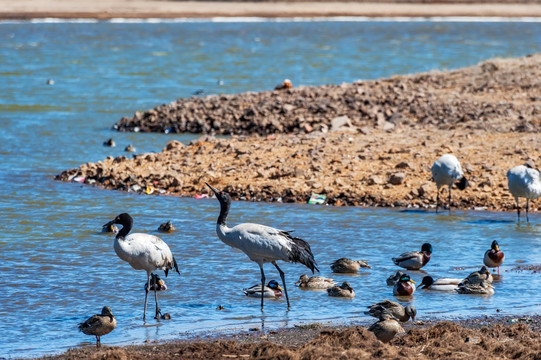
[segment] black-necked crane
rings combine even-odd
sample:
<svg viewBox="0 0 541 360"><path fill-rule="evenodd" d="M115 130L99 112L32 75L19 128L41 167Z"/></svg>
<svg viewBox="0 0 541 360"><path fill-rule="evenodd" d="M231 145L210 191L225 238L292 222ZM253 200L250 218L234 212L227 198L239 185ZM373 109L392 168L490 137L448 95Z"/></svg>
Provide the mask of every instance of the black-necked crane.
<svg viewBox="0 0 541 360"><path fill-rule="evenodd" d="M534 200L541 196L541 183L540 172L532 167L528 164L513 167L507 172L508 186L511 193L515 199L517 208L518 221L520 221L520 211L519 198L526 198L526 216L527 222L529 222L528 213L530 199Z"/></svg>
<svg viewBox="0 0 541 360"><path fill-rule="evenodd" d="M80 323L78 327L80 331L87 335L94 335L96 338L96 346L101 348L101 336L105 335L109 333L116 328L117 322L109 306L104 306L101 312L101 314L97 314L92 316L82 323Z"/></svg>
<svg viewBox="0 0 541 360"><path fill-rule="evenodd" d="M226 244L242 251L253 261L259 265L261 273L261 287L265 287L265 277L263 266L266 263L272 263L279 272L283 285L288 308L290 307L284 273L277 264L276 261L280 260L289 262L302 263L314 273L315 270L319 271L313 256L310 246L305 240L292 236L290 232L259 224L249 223L242 223L230 228L226 224L226 220L232 201L230 195L226 192L217 189L207 183L207 185L214 193L220 204L220 212L217 221L216 231L219 238ZM261 309L263 309L265 297L261 296Z"/></svg>
<svg viewBox="0 0 541 360"><path fill-rule="evenodd" d="M451 210L451 190L454 183L456 182L457 186L460 190L464 190L468 186L468 182L462 170L461 164L455 156L451 154L444 154L434 162L431 171L432 175L437 187L436 212L438 212L440 187L445 186L449 186L449 192L448 200L449 208L449 214Z"/></svg>
<svg viewBox="0 0 541 360"><path fill-rule="evenodd" d="M176 261L169 247L163 240L156 236L142 233L137 233L129 234L133 226L133 219L128 213L122 213L113 220L104 226L111 224L118 224L123 226L116 235L114 243L114 249L119 258L127 262L136 270L145 270L147 273L147 284L151 284L151 278L152 272L158 269L164 270L166 278L169 271L174 268L180 275ZM158 303L158 298L156 288L154 291L155 295L156 311L155 318L159 320L161 313ZM149 288L145 287L145 297L143 321L145 321Z"/></svg>

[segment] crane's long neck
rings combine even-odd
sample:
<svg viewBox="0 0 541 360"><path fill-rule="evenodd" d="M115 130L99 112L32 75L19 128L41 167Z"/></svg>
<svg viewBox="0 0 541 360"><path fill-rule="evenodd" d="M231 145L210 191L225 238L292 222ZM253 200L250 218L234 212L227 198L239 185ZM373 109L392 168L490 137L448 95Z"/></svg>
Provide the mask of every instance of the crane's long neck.
<svg viewBox="0 0 541 360"><path fill-rule="evenodd" d="M226 218L227 218L230 207L230 202L221 200L220 203L221 209L220 207L220 212L219 216L217 220L217 224L221 226L225 226L226 222Z"/></svg>
<svg viewBox="0 0 541 360"><path fill-rule="evenodd" d="M124 239L132 229L133 223L128 222L128 223L121 224L124 226L119 230L119 231L116 236L117 239Z"/></svg>

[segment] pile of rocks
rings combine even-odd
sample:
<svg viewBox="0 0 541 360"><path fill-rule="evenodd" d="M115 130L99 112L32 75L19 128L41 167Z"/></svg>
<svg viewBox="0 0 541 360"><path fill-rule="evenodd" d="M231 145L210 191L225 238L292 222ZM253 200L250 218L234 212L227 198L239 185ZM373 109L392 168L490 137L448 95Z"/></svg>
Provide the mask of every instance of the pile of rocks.
<svg viewBox="0 0 541 360"><path fill-rule="evenodd" d="M332 127L332 120L346 116L353 130L364 132L374 128L392 131L399 125L415 128L426 127L443 130L462 128L479 129L501 132L511 131L538 132L541 128L541 53L518 59L494 59L473 67L447 72L432 72L409 76L398 76L388 79L355 82L350 84L303 87L265 92L185 98L144 112L136 112L132 118L124 117L114 127L120 131L126 131L222 134L246 134L309 133L315 131L325 132Z"/></svg>

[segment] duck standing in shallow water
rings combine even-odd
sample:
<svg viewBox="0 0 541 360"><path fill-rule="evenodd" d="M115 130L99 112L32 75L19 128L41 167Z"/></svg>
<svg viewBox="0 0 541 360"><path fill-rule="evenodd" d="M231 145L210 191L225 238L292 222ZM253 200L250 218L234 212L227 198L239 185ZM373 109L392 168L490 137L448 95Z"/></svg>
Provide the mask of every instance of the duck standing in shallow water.
<svg viewBox="0 0 541 360"><path fill-rule="evenodd" d="M392 258L392 261L397 265L406 269L411 270L418 270L428 263L430 259L433 250L432 245L428 243L424 243L422 246L421 251L416 251L406 252L395 258Z"/></svg>
<svg viewBox="0 0 541 360"><path fill-rule="evenodd" d="M396 302L392 301L386 299L386 300L373 304L368 307L370 309L365 313L371 316L379 318L383 311L387 311L391 313L395 318L402 322L407 322L411 318L412 321L414 321L416 316L416 310L414 306L410 305L405 307L400 304Z"/></svg>
<svg viewBox="0 0 541 360"><path fill-rule="evenodd" d="M261 285L258 284L246 289L246 288L242 290L246 296L253 297L261 298L262 296L265 298L276 298L284 296L282 292L283 288L279 286L278 282L276 280L272 280L264 287L262 295Z"/></svg>
<svg viewBox="0 0 541 360"><path fill-rule="evenodd" d="M410 296L414 293L416 289L415 282L411 279L409 275L405 274L404 274L394 286L393 289L393 295L398 296Z"/></svg>
<svg viewBox="0 0 541 360"><path fill-rule="evenodd" d="M464 282L458 285L458 288L455 290L460 294L466 294L489 295L494 295L494 288L488 281L484 280L479 283L475 284Z"/></svg>
<svg viewBox="0 0 541 360"><path fill-rule="evenodd" d="M371 269L366 260L354 260L347 258L340 258L332 263L330 267L331 267L332 271L336 273L354 273L358 272L360 268L367 268Z"/></svg>
<svg viewBox="0 0 541 360"><path fill-rule="evenodd" d="M498 269L498 276L499 274L499 268L500 266L503 262L505 258L504 252L500 250L498 242L494 240L491 245L491 249L490 249L485 252L483 261L486 266L490 268L491 267L497 267Z"/></svg>
<svg viewBox="0 0 541 360"><path fill-rule="evenodd" d="M349 282L343 282L340 286L336 285L332 287L327 289L328 295L332 297L337 297L354 298L355 294L354 289L350 286Z"/></svg>
<svg viewBox="0 0 541 360"><path fill-rule="evenodd" d="M400 324L389 311L382 311L379 317L379 321L371 325L368 329L369 331L373 332L376 337L382 342L387 343L393 339L397 334L401 334L406 333Z"/></svg>
<svg viewBox="0 0 541 360"><path fill-rule="evenodd" d="M316 290L320 289L327 289L332 287L337 283L332 279L319 276L315 276L309 277L304 273L295 284L299 286L300 288L305 289L312 289Z"/></svg>
<svg viewBox="0 0 541 360"><path fill-rule="evenodd" d="M421 283L419 287L424 289L438 291L454 291L458 288L458 284L459 284L463 281L462 279L448 278L439 278L435 280L430 276L424 276Z"/></svg>
<svg viewBox="0 0 541 360"><path fill-rule="evenodd" d="M87 335L94 335L96 338L96 345L98 348L102 346L101 345L100 337L109 333L115 329L117 322L114 316L113 316L111 308L108 306L104 306L100 314L94 315L88 319L84 322L79 324L79 330Z"/></svg>

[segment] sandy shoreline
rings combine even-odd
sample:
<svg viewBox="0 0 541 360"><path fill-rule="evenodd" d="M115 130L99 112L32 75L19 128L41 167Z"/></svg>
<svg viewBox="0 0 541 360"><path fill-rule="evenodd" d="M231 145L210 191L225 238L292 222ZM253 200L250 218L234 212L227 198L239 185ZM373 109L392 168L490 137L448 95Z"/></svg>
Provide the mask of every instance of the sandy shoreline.
<svg viewBox="0 0 541 360"><path fill-rule="evenodd" d="M367 328L369 324L345 326L326 326L317 323L296 327L265 331L242 332L229 336L217 338L212 335L192 340L183 340L142 345L131 345L123 347L107 346L106 335L102 341L102 349L97 349L93 346L74 348L63 354L43 358L60 360L75 359L196 359L369 359L377 358L394 359L480 359L484 358L505 359L517 358L526 359L538 359L541 352L541 318L537 315L522 317L488 317L456 321L422 321L403 323L406 334L396 337L388 344L381 343Z"/></svg>
<svg viewBox="0 0 541 360"><path fill-rule="evenodd" d="M22 0L14 1L0 0L0 19L64 18L87 18L100 19L123 18L201 18L224 17L352 17L514 17L541 17L541 4L537 3L419 3L324 2L220 2L117 0Z"/></svg>

